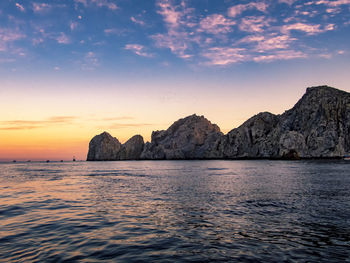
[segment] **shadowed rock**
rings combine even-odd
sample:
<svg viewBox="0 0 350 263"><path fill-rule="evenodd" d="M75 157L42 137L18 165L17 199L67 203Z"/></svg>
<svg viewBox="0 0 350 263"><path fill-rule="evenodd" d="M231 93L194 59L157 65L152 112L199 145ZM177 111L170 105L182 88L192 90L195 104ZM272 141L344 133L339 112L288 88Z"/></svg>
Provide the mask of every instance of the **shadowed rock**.
<svg viewBox="0 0 350 263"><path fill-rule="evenodd" d="M308 88L306 92L293 108L280 115L276 115L266 112L260 113L249 119L237 128L224 135L220 131L219 127L202 116L192 115L175 122L166 130L152 132L151 142L144 144L142 137L138 135L133 137L123 145L115 138L106 133L94 137L90 142L88 160L165 159L225 159L258 158L296 159L305 158L325 158L342 157L350 153L350 94L327 86Z"/></svg>
<svg viewBox="0 0 350 263"><path fill-rule="evenodd" d="M215 147L215 143L222 135L218 126L212 123L202 116L198 116L194 114L185 118L178 120L166 130L160 131L156 131L152 133L151 143L147 143L143 152L141 155L141 159L198 159L209 158L213 147Z"/></svg>
<svg viewBox="0 0 350 263"><path fill-rule="evenodd" d="M124 144L123 143L122 148L120 152L120 160L139 160L144 147L144 142L143 137L139 135L136 135L131 138Z"/></svg>
<svg viewBox="0 0 350 263"><path fill-rule="evenodd" d="M108 161L115 160L119 159L119 153L122 146L120 142L116 138L112 137L109 133L105 132L104 132L99 135L97 135L90 141L89 146L89 150L87 158L87 161Z"/></svg>

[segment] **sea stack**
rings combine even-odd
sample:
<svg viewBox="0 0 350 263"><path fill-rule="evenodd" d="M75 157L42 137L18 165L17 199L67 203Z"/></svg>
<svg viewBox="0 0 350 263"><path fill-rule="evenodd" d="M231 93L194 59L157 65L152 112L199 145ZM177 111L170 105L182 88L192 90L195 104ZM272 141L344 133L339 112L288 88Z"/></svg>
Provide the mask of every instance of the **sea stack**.
<svg viewBox="0 0 350 263"><path fill-rule="evenodd" d="M180 119L174 123L166 130L152 132L151 141L144 144L142 136L136 135L122 146L117 139L106 133L96 136L91 140L89 149L88 160L136 160L140 159L153 160L165 159L169 160L178 159L259 159L263 158L276 159L332 158L342 158L350 153L350 93L326 86L310 87L293 108L280 115L264 112L258 114L249 119L240 126L223 135L217 125L212 123L203 116L193 115Z"/></svg>
<svg viewBox="0 0 350 263"><path fill-rule="evenodd" d="M213 124L203 116L197 116L195 114L179 120L172 124L167 130L157 131L153 132L151 138L151 143L146 143L144 151L141 155L141 159L203 159L210 158L211 156L212 149L215 148L215 144L222 135L219 128L216 124Z"/></svg>

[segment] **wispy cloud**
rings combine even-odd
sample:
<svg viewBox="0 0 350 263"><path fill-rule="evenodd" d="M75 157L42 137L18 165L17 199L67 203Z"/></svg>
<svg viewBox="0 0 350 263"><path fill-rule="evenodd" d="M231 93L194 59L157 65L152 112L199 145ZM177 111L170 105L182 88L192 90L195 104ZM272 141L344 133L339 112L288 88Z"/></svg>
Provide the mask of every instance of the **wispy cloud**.
<svg viewBox="0 0 350 263"><path fill-rule="evenodd" d="M36 129L50 126L67 124L71 124L78 118L74 116L55 116L42 120L16 120L0 121L0 130L19 130Z"/></svg>
<svg viewBox="0 0 350 263"><path fill-rule="evenodd" d="M327 5L333 7L335 7L343 5L350 4L350 0L337 0L333 1L329 0L319 0L321 1L317 1L316 4L318 5L322 4Z"/></svg>
<svg viewBox="0 0 350 263"><path fill-rule="evenodd" d="M155 124L149 123L114 123L110 125L106 128L111 129L118 129L131 128L135 128L148 126L152 126ZM103 127L104 129L107 127Z"/></svg>
<svg viewBox="0 0 350 263"><path fill-rule="evenodd" d="M75 0L73 1L77 4L81 4L86 7L93 7L91 6L103 7L108 8L108 9L113 11L119 9L119 8L114 2L106 0Z"/></svg>
<svg viewBox="0 0 350 263"><path fill-rule="evenodd" d="M236 24L236 22L230 19L225 18L223 15L219 14L214 14L209 16L208 16L200 21L200 27L199 31L203 31L208 33L215 34L226 33L232 31L232 26Z"/></svg>
<svg viewBox="0 0 350 263"><path fill-rule="evenodd" d="M228 11L228 15L232 17L235 17L239 15L245 11L251 9L255 9L262 12L265 12L268 7L268 6L266 3L262 2L254 2L246 4L241 4L230 7Z"/></svg>
<svg viewBox="0 0 350 263"><path fill-rule="evenodd" d="M96 5L96 6L101 7L105 7L111 10L117 10L118 8L118 7L115 3L105 0L92 0L90 1Z"/></svg>
<svg viewBox="0 0 350 263"><path fill-rule="evenodd" d="M85 54L82 62L81 65L82 70L85 70L90 71L94 70L101 65L98 58L95 52L90 51Z"/></svg>
<svg viewBox="0 0 350 263"><path fill-rule="evenodd" d="M52 7L52 5L45 3L37 3L35 2L31 5L33 5L33 11L36 13L41 13L49 11Z"/></svg>
<svg viewBox="0 0 350 263"><path fill-rule="evenodd" d="M56 37L56 41L60 44L69 44L70 42L70 38L63 32L62 32Z"/></svg>
<svg viewBox="0 0 350 263"><path fill-rule="evenodd" d="M24 6L18 3L15 4L18 9L22 12L25 12L25 8L23 7Z"/></svg>
<svg viewBox="0 0 350 263"><path fill-rule="evenodd" d="M166 24L167 28L167 33L163 34L158 34L152 35L152 39L154 39L157 47L162 48L169 48L171 51L173 53L179 57L185 59L192 57L192 55L188 53L193 42L198 42L199 40L194 33L193 28L197 25L192 19L194 10L192 8L188 8L185 1L183 1L178 5L173 4L173 1L169 0L159 0L157 3L158 10L157 12L162 15L163 19Z"/></svg>
<svg viewBox="0 0 350 263"><path fill-rule="evenodd" d="M145 51L145 47L143 45L137 44L127 44L125 47L126 50L129 50L136 54L140 56L147 57L153 57L153 54L149 53Z"/></svg>
<svg viewBox="0 0 350 263"><path fill-rule="evenodd" d="M299 22L300 23L296 23L287 25L283 25L281 28L281 32L286 33L286 34L293 30L305 32L306 34L313 35L317 34L334 29L334 25L332 24L330 24L322 28L320 24L315 24L317 25L303 23Z"/></svg>
<svg viewBox="0 0 350 263"><path fill-rule="evenodd" d="M133 23L143 26L145 25L145 22L140 19L133 16L131 16L130 19Z"/></svg>
<svg viewBox="0 0 350 263"><path fill-rule="evenodd" d="M15 41L22 39L26 37L25 34L22 33L16 29L5 28L1 28L0 26L0 51L8 51L9 45L13 43Z"/></svg>
<svg viewBox="0 0 350 263"><path fill-rule="evenodd" d="M302 52L303 51L285 50L280 50L282 51L278 51L272 54L271 54L256 56L252 59L257 62L269 62L277 60L287 60L299 58L306 58L307 56L308 55Z"/></svg>
<svg viewBox="0 0 350 263"><path fill-rule="evenodd" d="M250 17L246 17L242 18L239 28L241 31L252 32L260 32L264 31L264 28L269 26L271 20L269 19L264 16L255 17L253 16L248 16Z"/></svg>
<svg viewBox="0 0 350 263"><path fill-rule="evenodd" d="M206 64L211 65L218 65L223 66L239 62L246 60L247 56L245 54L246 49L242 48L222 47L213 47L202 53L202 56L208 59L208 63L207 61Z"/></svg>

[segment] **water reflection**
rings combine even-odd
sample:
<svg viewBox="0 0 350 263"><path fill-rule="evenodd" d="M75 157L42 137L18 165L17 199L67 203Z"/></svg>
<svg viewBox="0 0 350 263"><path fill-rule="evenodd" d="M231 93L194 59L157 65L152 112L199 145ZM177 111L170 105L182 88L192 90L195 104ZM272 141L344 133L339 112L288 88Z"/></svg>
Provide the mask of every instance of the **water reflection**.
<svg viewBox="0 0 350 263"><path fill-rule="evenodd" d="M336 262L349 260L350 177L347 171L348 163L339 161L331 162L233 161L205 161L141 162L78 163L32 163L1 164L0 181L0 218L2 226L0 230L0 261L87 261L111 260L120 262L161 261L261 261L293 261Z"/></svg>

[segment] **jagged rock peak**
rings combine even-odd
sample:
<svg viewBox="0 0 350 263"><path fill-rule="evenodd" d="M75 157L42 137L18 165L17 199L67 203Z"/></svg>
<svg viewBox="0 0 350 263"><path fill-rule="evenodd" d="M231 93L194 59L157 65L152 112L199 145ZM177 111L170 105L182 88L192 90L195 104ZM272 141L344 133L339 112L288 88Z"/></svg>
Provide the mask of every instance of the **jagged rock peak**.
<svg viewBox="0 0 350 263"><path fill-rule="evenodd" d="M222 134L219 128L216 124L213 124L203 116L199 116L195 114L178 120L171 125L167 130L157 131L152 133L151 143L147 143L141 157L143 159L190 159L207 158L213 144Z"/></svg>

